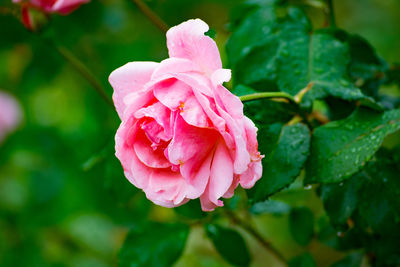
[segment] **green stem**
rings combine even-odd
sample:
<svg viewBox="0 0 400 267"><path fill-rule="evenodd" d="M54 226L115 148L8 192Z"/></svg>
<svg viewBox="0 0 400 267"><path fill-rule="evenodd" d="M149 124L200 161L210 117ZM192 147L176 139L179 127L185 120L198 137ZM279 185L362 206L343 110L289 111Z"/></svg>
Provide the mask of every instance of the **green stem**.
<svg viewBox="0 0 400 267"><path fill-rule="evenodd" d="M295 103L294 97L289 94L284 92L263 92L261 93L255 93L247 95L244 95L239 97L242 102L251 101L266 98L285 99L293 103Z"/></svg>
<svg viewBox="0 0 400 267"><path fill-rule="evenodd" d="M237 216L232 211L226 210L226 212L229 217L233 223L234 223L246 231L256 239L267 251L275 256L282 264L287 265L286 260L281 253L272 246L270 242L263 238L261 234L246 221L243 220Z"/></svg>
<svg viewBox="0 0 400 267"><path fill-rule="evenodd" d="M56 49L65 60L70 63L73 68L82 75L82 77L86 79L92 86L96 91L104 100L108 105L114 109L114 105L113 102L107 94L106 92L100 83L88 68L66 48L60 46L54 45Z"/></svg>
<svg viewBox="0 0 400 267"><path fill-rule="evenodd" d="M327 0L328 6L329 11L328 11L330 22L330 27L332 28L336 28L335 13L334 11L333 0Z"/></svg>
<svg viewBox="0 0 400 267"><path fill-rule="evenodd" d="M168 31L169 27L157 14L153 11L141 0L133 0L133 1L138 7L143 14L157 27L163 32L165 33Z"/></svg>

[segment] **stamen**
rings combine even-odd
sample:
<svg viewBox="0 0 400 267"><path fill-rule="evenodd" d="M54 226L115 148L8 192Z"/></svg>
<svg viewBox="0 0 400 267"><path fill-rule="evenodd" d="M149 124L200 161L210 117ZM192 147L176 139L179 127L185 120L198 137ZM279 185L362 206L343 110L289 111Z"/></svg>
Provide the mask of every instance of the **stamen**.
<svg viewBox="0 0 400 267"><path fill-rule="evenodd" d="M184 112L184 102L180 102L180 106L179 104L178 108L182 114L183 110Z"/></svg>

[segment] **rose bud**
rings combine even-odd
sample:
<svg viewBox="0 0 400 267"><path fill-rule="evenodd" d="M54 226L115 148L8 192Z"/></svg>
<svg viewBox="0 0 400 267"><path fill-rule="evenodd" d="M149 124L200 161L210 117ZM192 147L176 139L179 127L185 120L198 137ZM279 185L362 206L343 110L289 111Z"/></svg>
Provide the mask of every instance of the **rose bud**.
<svg viewBox="0 0 400 267"><path fill-rule="evenodd" d="M47 24L49 19L47 15L39 10L35 9L29 7L29 4L23 4L21 8L21 20L24 26L29 30L33 32L40 31L43 27L43 26Z"/></svg>
<svg viewBox="0 0 400 267"><path fill-rule="evenodd" d="M21 3L25 8L29 5L29 8L35 8L40 10L46 13L57 13L62 15L66 15L70 13L76 9L81 5L85 3L87 3L91 0L13 0L14 3Z"/></svg>

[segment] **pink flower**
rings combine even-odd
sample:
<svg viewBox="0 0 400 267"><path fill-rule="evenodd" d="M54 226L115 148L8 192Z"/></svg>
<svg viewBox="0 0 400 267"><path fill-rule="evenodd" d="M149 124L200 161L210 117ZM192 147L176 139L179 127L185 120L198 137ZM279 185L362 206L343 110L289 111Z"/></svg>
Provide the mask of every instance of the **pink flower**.
<svg viewBox="0 0 400 267"><path fill-rule="evenodd" d="M66 15L70 13L79 7L82 4L87 3L91 0L26 0L28 1L20 0L13 0L14 3L28 3L28 6L31 6L39 9L46 13L58 13L64 15ZM26 4L24 7L26 8ZM25 25L26 21L24 21Z"/></svg>
<svg viewBox="0 0 400 267"><path fill-rule="evenodd" d="M212 211L218 206L224 206L221 197L230 198L238 184L245 188L251 188L262 175L261 155L258 151L257 129L251 120L243 115L243 105L240 100L226 89L221 83L230 80L230 70L222 69L219 52L215 42L204 34L209 29L207 24L200 19L190 20L172 28L167 33L167 44L170 57L160 63L150 62L130 62L111 73L109 80L114 89L113 99L118 113L122 121L116 135L116 155L121 162L126 176L130 182L145 192L148 199L159 205L166 207L176 207L192 199L200 198L203 211Z"/></svg>
<svg viewBox="0 0 400 267"><path fill-rule="evenodd" d="M6 135L13 131L18 126L22 118L22 114L19 103L10 95L4 92L0 92L0 144L6 136Z"/></svg>

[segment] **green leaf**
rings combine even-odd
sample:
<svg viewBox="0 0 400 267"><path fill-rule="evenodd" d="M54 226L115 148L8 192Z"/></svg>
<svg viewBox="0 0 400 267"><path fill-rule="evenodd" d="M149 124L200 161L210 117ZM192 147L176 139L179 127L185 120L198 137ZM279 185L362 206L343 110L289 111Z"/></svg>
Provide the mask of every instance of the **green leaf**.
<svg viewBox="0 0 400 267"><path fill-rule="evenodd" d="M272 3L258 9L249 16L233 33L227 44L227 52L233 67L236 79L236 83L241 82L248 85L263 81L268 81L273 84L277 84L278 75L281 58L286 58L290 55L287 47L281 48L282 45L285 46L289 40L293 40L298 36L307 36L307 32L311 31L311 26L306 16L300 9L292 7L288 8L284 8ZM290 65L296 64L299 67L297 62Z"/></svg>
<svg viewBox="0 0 400 267"><path fill-rule="evenodd" d="M267 156L263 160L263 178L251 189L247 191L249 198L252 202L263 201L271 195L290 185L300 173L307 158L309 152L310 140L310 134L308 129L303 123L296 123L298 124L282 127L279 136L273 144L269 153L265 152ZM265 137L259 133L259 140ZM264 153L264 152L261 148L261 152Z"/></svg>
<svg viewBox="0 0 400 267"><path fill-rule="evenodd" d="M398 179L400 170L396 156L398 152L395 150L380 149L361 171L346 181L336 184L323 185L321 189L325 208L335 229L330 230L332 239L329 242L337 248L344 250L354 248L364 248L367 254L374 255L377 266L395 266L400 263L400 248L394 244L398 243L400 236L400 180ZM350 218L345 226L341 225L348 219L346 218ZM334 208L334 202L338 207Z"/></svg>
<svg viewBox="0 0 400 267"><path fill-rule="evenodd" d="M316 267L316 264L311 254L307 253L305 253L292 259L288 262L289 267Z"/></svg>
<svg viewBox="0 0 400 267"><path fill-rule="evenodd" d="M400 63L395 63L397 64L393 64L388 71L387 75L388 75L387 83L395 83L399 85L400 85Z"/></svg>
<svg viewBox="0 0 400 267"><path fill-rule="evenodd" d="M187 225L179 224L171 224L149 223L143 228L137 229L133 229L128 235L119 254L119 266L151 266L157 267L162 266L169 267L179 258L183 251L189 232L189 228Z"/></svg>
<svg viewBox="0 0 400 267"><path fill-rule="evenodd" d="M350 254L343 259L331 265L331 267L358 267L361 265L362 257L363 259L363 254L360 252L355 252Z"/></svg>
<svg viewBox="0 0 400 267"><path fill-rule="evenodd" d="M311 108L313 100L332 96L350 101L360 100L362 104L375 108L380 109L373 99L364 95L360 89L354 86L348 74L348 70L351 60L349 48L346 38L347 34L340 30L328 29L312 31L311 25L303 11L299 8L278 4L271 2L264 5L251 14L236 28L227 44L227 51L231 62L236 84L241 83L254 86L258 90L264 91L279 90L295 95L307 87L311 88L300 103L303 108Z"/></svg>
<svg viewBox="0 0 400 267"><path fill-rule="evenodd" d="M358 200L358 192L361 186L359 180L356 176L343 182L330 184L325 184L320 187L321 195L325 210L330 218L330 222L334 225L345 225L348 219L353 213L357 206Z"/></svg>
<svg viewBox="0 0 400 267"><path fill-rule="evenodd" d="M350 50L351 62L349 68L349 74L352 80L356 84L360 87L364 94L374 97L378 97L378 92L380 85L384 83L386 78L385 75L388 70L388 64L382 59L378 57L373 47L365 39L360 36L356 35L348 35L347 39L349 46Z"/></svg>
<svg viewBox="0 0 400 267"><path fill-rule="evenodd" d="M310 209L303 207L293 208L289 216L289 225L290 231L295 241L303 246L307 246L313 237L314 231L314 216Z"/></svg>
<svg viewBox="0 0 400 267"><path fill-rule="evenodd" d="M362 171L343 182L332 184L325 184L321 186L321 195L325 209L333 225L338 226L346 224L347 219L354 217L359 223L362 218L363 224L378 232L390 232L394 227L389 225L395 221L395 217L399 216L397 211L400 210L400 182L397 177L400 170L397 166L397 163L391 161L384 150L380 150L374 158L370 161ZM357 209L357 216L352 216Z"/></svg>
<svg viewBox="0 0 400 267"><path fill-rule="evenodd" d="M326 183L339 182L349 177L358 171L374 154L380 146L387 135L394 132L400 128L400 110L393 110L382 113L377 112L363 108L359 108L349 117L343 120L331 122L315 129L312 137L311 148L311 154L306 166L306 173L305 184L316 183Z"/></svg>
<svg viewBox="0 0 400 267"><path fill-rule="evenodd" d="M228 56L232 64L236 64L240 60L242 60L250 52L255 48L271 42L271 34L278 23L277 19L278 19L275 8L275 1L264 1L263 8L256 9L243 19L233 33L226 46ZM242 12L241 16L243 16L243 10Z"/></svg>
<svg viewBox="0 0 400 267"><path fill-rule="evenodd" d="M237 231L214 224L206 224L205 229L207 235L212 241L216 249L223 258L233 265L238 266L249 266L251 260L249 252L245 242L243 238Z"/></svg>
<svg viewBox="0 0 400 267"><path fill-rule="evenodd" d="M265 213L269 214L278 215L276 216L287 214L289 213L291 208L290 205L285 203L285 202L274 200L267 200L265 201L256 203L250 208L250 212L253 214L265 214Z"/></svg>
<svg viewBox="0 0 400 267"><path fill-rule="evenodd" d="M389 157L392 155L386 155L386 150L380 150L375 157L357 177L363 183L359 193L359 203L358 207L360 215L369 227L374 231L386 235L393 235L396 230L400 229L399 221L400 217L400 181L399 177L400 169L397 163L393 162ZM400 235L400 230L396 232Z"/></svg>
<svg viewBox="0 0 400 267"><path fill-rule="evenodd" d="M363 236L361 231L359 229L353 228L349 231L345 232L340 229L336 229L330 225L327 217L324 216L319 219L317 223L318 233L318 240L322 243L337 250L342 250L346 251L347 250L359 248L362 246L362 242L369 241L371 240Z"/></svg>

